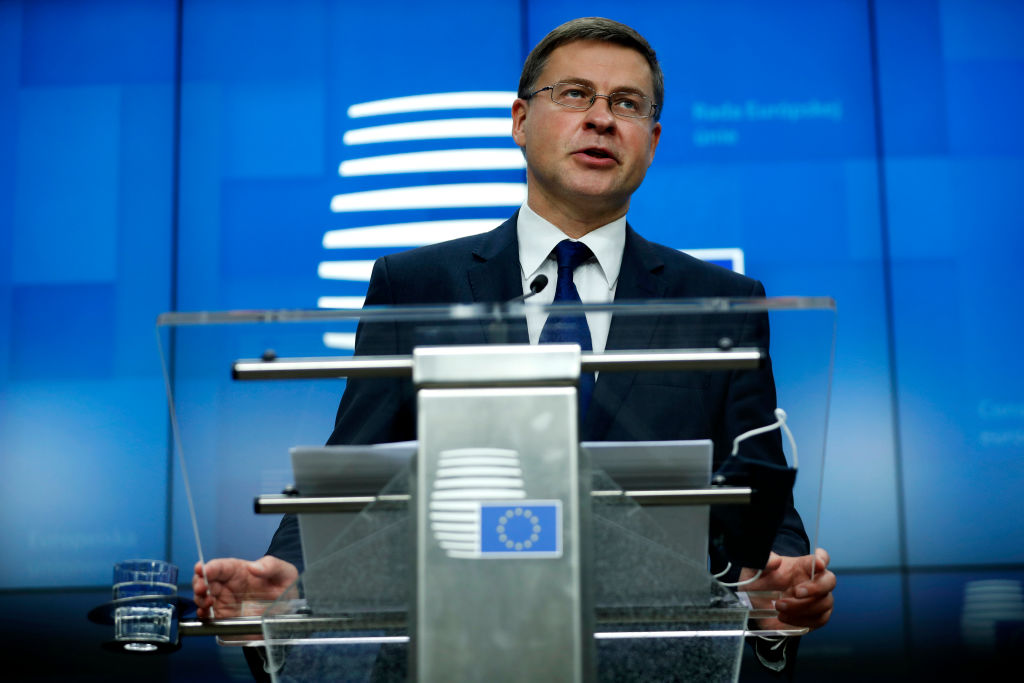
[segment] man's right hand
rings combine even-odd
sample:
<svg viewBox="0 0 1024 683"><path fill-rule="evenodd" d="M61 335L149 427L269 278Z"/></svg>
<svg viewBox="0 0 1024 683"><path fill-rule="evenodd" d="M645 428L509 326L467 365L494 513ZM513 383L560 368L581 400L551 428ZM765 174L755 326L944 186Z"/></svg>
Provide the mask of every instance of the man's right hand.
<svg viewBox="0 0 1024 683"><path fill-rule="evenodd" d="M242 616L243 602L266 602L275 600L298 579L298 572L295 566L274 556L267 555L256 561L249 561L236 558L221 558L212 560L205 565L205 578L202 563L196 563L192 582L198 617L203 618L217 617L222 618Z"/></svg>

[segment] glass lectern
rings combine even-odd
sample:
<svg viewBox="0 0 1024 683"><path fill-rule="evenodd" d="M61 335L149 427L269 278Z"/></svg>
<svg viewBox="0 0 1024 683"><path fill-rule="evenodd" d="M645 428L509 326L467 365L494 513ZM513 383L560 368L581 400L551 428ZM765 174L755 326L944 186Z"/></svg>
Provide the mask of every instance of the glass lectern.
<svg viewBox="0 0 1024 683"><path fill-rule="evenodd" d="M835 307L831 298L657 301L588 306L505 304L323 311L244 311L164 314L157 329L165 367L178 460L173 561L187 574L198 558L261 556L283 515L300 578L280 595L250 595L208 620L181 620L180 636L215 635L224 646L258 647L273 680L616 680L643 679L736 680L744 639L799 636L801 629L772 628L771 592L745 593L743 583L771 549L799 547L804 529L815 547L834 347ZM549 312L586 318L599 351L535 342ZM580 374L596 378L589 402L579 404Z"/></svg>

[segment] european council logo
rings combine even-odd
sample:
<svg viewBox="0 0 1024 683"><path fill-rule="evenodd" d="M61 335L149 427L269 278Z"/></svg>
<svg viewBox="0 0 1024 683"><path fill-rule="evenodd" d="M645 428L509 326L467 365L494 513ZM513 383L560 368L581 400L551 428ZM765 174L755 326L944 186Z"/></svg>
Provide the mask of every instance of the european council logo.
<svg viewBox="0 0 1024 683"><path fill-rule="evenodd" d="M470 447L440 451L436 476L430 488L429 521L433 537L449 557L463 559L504 558L556 558L562 556L562 509L560 500L528 500L519 453L512 449L485 447Z"/></svg>
<svg viewBox="0 0 1024 683"><path fill-rule="evenodd" d="M561 535L561 500L535 500L510 503L481 503L480 508L480 556L496 558L528 557L535 558L556 558L562 556Z"/></svg>

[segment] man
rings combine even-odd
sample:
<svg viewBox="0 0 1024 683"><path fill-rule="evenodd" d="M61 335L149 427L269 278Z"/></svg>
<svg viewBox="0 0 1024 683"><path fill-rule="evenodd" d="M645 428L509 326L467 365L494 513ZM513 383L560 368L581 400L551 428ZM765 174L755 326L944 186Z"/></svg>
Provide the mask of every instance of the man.
<svg viewBox="0 0 1024 683"><path fill-rule="evenodd" d="M527 160L528 200L514 217L489 233L382 258L374 266L366 301L367 305L405 305L448 302L501 302L523 295L539 273L554 283L559 260L567 242L584 244L583 262L572 271L571 281L585 303L663 298L764 296L760 283L644 240L625 223L629 202L654 158L661 132L659 117L664 96L663 77L654 52L635 30L607 19L584 18L559 26L541 41L526 60L512 111L513 137ZM594 387L580 431L584 439L627 440L713 437L716 467L723 463L734 436L769 422L776 398L770 367L763 370L713 376L687 372L653 385L637 375L603 374ZM792 626L820 627L830 619L835 581L824 549L809 556L807 537L790 499L763 574L748 589L783 591L775 605L780 617L761 624L765 629ZM237 559L215 559L206 565L205 581L198 563L193 583L202 616L214 605L221 617L244 596L274 597L297 577L301 554L294 517L285 517L266 556L253 564ZM412 387L407 381L349 381L330 443L371 443L415 438ZM594 350L632 346L626 324L588 315L587 340ZM357 340L357 353L408 353L414 339L364 325ZM758 437L759 459L785 465L778 439ZM767 346L767 323L756 320L739 326L740 339L755 339ZM546 334L540 322L529 321L517 340L537 343ZM658 349L657 334L664 334L678 347L686 329L658 330L648 346ZM550 302L557 288L550 286L534 298ZM741 578L753 576L755 570L744 567Z"/></svg>

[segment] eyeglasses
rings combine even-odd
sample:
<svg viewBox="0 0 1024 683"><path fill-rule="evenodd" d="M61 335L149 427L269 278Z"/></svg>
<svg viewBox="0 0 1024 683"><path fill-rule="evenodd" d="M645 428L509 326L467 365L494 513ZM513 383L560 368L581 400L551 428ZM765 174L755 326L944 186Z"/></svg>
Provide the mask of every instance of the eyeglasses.
<svg viewBox="0 0 1024 683"><path fill-rule="evenodd" d="M597 98L604 98L608 100L611 111L617 117L638 119L649 118L654 114L658 105L652 103L650 99L638 92L617 92L605 95L598 94L592 87L576 83L559 82L552 85L541 88L530 94L530 98L544 91L549 91L551 99L554 103L567 108L578 110L587 110L592 107Z"/></svg>

